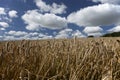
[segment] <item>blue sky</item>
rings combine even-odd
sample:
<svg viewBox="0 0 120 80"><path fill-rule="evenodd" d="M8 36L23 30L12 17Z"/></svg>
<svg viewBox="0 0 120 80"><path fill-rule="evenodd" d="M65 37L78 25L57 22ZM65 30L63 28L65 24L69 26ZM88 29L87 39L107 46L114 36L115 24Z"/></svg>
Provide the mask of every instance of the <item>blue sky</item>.
<svg viewBox="0 0 120 80"><path fill-rule="evenodd" d="M92 35L96 36L100 36L106 33L111 32L119 32L120 30L120 25L119 27L120 21L120 1L118 0L71 0L0 0L0 40L12 40L31 39L39 39L58 38L71 38L75 36L80 37L84 37Z"/></svg>

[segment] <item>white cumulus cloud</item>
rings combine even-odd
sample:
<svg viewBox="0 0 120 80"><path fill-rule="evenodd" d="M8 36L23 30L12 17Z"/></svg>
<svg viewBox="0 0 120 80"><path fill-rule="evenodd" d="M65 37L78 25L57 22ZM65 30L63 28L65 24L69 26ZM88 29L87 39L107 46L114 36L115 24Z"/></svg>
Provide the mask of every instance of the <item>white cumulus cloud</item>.
<svg viewBox="0 0 120 80"><path fill-rule="evenodd" d="M59 33L54 37L58 39L59 38L69 38L73 30L71 29L67 29L69 28L65 29L64 29L59 32Z"/></svg>
<svg viewBox="0 0 120 80"><path fill-rule="evenodd" d="M67 27L67 21L65 17L61 17L54 14L48 13L42 14L40 13L36 10L29 10L31 11L27 11L22 17L22 18L25 22L27 24L26 29L31 30L39 30L41 27L51 29L61 29L65 27Z"/></svg>
<svg viewBox="0 0 120 80"><path fill-rule="evenodd" d="M93 6L87 7L76 12L71 13L68 17L69 18L67 18L70 23L74 23L78 25L79 26L86 26L84 27L89 26L102 26L116 24L114 25L120 24L120 5L107 4L107 3L105 4L101 4Z"/></svg>
<svg viewBox="0 0 120 80"><path fill-rule="evenodd" d="M14 18L19 17L17 15L17 11L13 10L12 10L8 12L9 16L9 17Z"/></svg>
<svg viewBox="0 0 120 80"><path fill-rule="evenodd" d="M0 7L0 15L5 15L6 13L4 8L2 7Z"/></svg>
<svg viewBox="0 0 120 80"><path fill-rule="evenodd" d="M54 37L52 35L42 34L44 33L32 32L18 31L10 30L12 31L4 32L4 35L0 35L1 36L0 40L20 40L24 39L29 40L27 39L31 40L33 40L36 39L34 40L41 39L50 39Z"/></svg>
<svg viewBox="0 0 120 80"><path fill-rule="evenodd" d="M18 17L17 16L17 11L13 10L10 10L6 8L2 7L0 7L0 30L6 30L4 29L9 27L11 22L12 22L12 18Z"/></svg>
<svg viewBox="0 0 120 80"><path fill-rule="evenodd" d="M49 12L55 14L61 14L66 13L66 9L67 7L63 4L59 4L61 5L54 3L52 5L46 4L47 3L42 0L35 0L36 5L39 7L42 12Z"/></svg>
<svg viewBox="0 0 120 80"><path fill-rule="evenodd" d="M69 28L67 28L62 30L54 37L58 39L61 38L66 38L79 37L86 37L78 30L73 30Z"/></svg>
<svg viewBox="0 0 120 80"><path fill-rule="evenodd" d="M27 32L21 31L12 31L12 30L6 33L6 34L14 36L22 36L27 35Z"/></svg>
<svg viewBox="0 0 120 80"><path fill-rule="evenodd" d="M103 30L101 27L97 26L94 27L90 26L92 27L85 27L85 30L84 28L83 32L88 33L93 33L102 32Z"/></svg>
<svg viewBox="0 0 120 80"><path fill-rule="evenodd" d="M96 36L101 36L102 34L103 29L101 27L97 26L93 27L84 27L86 28L82 31L85 33L89 36L91 35Z"/></svg>
<svg viewBox="0 0 120 80"><path fill-rule="evenodd" d="M72 34L72 37L86 37L86 36L82 34L79 30L75 30Z"/></svg>
<svg viewBox="0 0 120 80"><path fill-rule="evenodd" d="M98 37L104 35L100 32L96 32L98 33L91 33L87 34L87 36L91 36Z"/></svg>
<svg viewBox="0 0 120 80"><path fill-rule="evenodd" d="M113 28L108 30L108 32L120 32L120 26L115 26L117 27L113 27Z"/></svg>
<svg viewBox="0 0 120 80"><path fill-rule="evenodd" d="M0 26L4 28L10 27L9 26L9 24L5 22L0 22Z"/></svg>
<svg viewBox="0 0 120 80"><path fill-rule="evenodd" d="M4 28L0 28L0 31L4 31L6 29Z"/></svg>

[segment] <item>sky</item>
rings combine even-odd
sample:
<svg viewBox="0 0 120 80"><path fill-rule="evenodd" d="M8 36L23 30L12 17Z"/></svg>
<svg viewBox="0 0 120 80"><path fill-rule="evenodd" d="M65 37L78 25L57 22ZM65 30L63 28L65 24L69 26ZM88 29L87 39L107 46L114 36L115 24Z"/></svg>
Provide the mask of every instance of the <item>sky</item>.
<svg viewBox="0 0 120 80"><path fill-rule="evenodd" d="M37 39L51 39L55 38L56 39L62 38L66 38L81 37L94 36L98 37L103 35L107 33L115 32L119 32L120 30L120 0L0 0L0 40L17 40L28 39L32 40Z"/></svg>

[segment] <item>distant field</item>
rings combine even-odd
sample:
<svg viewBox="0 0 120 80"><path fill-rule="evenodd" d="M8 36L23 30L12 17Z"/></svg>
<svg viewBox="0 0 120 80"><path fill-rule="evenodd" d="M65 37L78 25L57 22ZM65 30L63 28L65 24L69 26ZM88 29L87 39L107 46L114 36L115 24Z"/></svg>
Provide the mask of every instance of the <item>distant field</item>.
<svg viewBox="0 0 120 80"><path fill-rule="evenodd" d="M37 40L31 41L27 40L15 41L8 41L0 42L0 80L120 80L120 38L118 37L114 38L110 37L112 38L82 38L76 39L78 38L70 39L62 39L54 40L56 39L46 40Z"/></svg>

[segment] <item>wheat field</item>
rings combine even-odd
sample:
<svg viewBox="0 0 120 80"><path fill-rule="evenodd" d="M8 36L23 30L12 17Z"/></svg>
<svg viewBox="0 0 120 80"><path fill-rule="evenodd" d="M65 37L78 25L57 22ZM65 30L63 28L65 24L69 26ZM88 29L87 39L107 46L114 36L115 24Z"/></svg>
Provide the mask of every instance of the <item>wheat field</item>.
<svg viewBox="0 0 120 80"><path fill-rule="evenodd" d="M12 41L1 41L0 44L0 80L120 80L120 38L76 38L72 39L61 39L41 40L30 40Z"/></svg>

